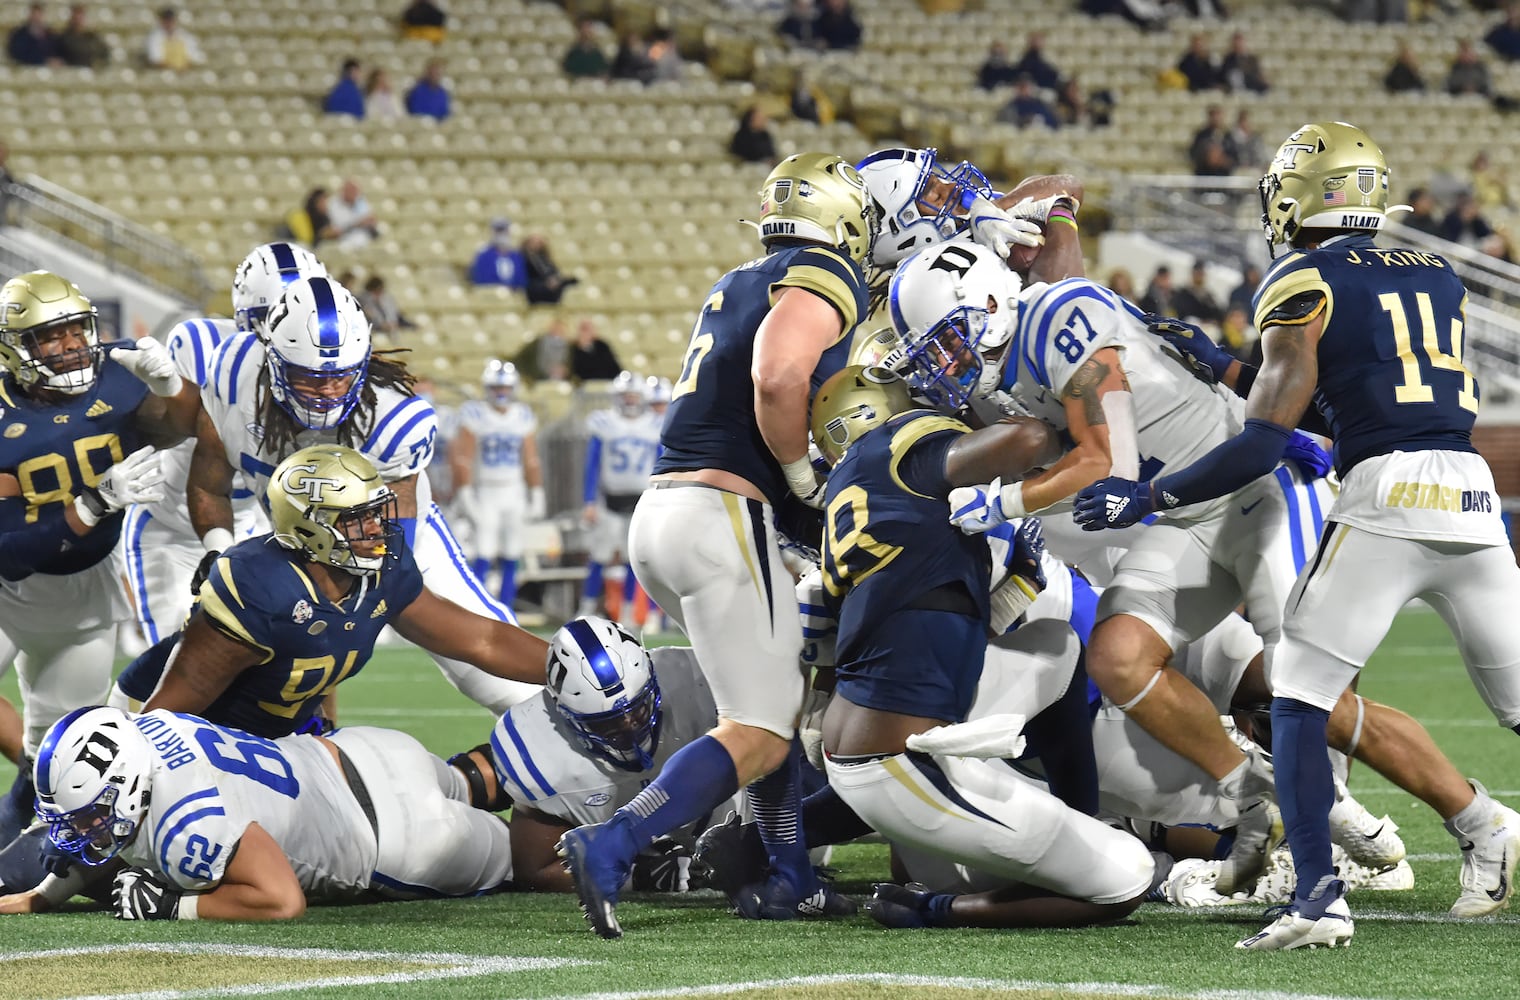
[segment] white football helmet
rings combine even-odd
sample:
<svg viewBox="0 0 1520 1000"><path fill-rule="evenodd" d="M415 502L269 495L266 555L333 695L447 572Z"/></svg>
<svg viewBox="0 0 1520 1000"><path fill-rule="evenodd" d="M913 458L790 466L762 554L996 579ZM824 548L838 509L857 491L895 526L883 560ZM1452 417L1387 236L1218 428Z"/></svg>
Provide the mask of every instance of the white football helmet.
<svg viewBox="0 0 1520 1000"><path fill-rule="evenodd" d="M302 425L313 430L335 429L357 404L365 382L372 345L371 327L356 298L333 278L322 276L298 280L289 286L268 315L266 327L271 389L276 400Z"/></svg>
<svg viewBox="0 0 1520 1000"><path fill-rule="evenodd" d="M673 398L673 385L670 379L657 376L649 376L645 381L645 403L652 408L657 407L664 407L671 403Z"/></svg>
<svg viewBox="0 0 1520 1000"><path fill-rule="evenodd" d="M627 417L637 416L644 411L646 403L645 389L640 379L632 372L624 370L611 383L611 393L620 412Z"/></svg>
<svg viewBox="0 0 1520 1000"><path fill-rule="evenodd" d="M58 848L92 867L112 859L135 838L149 803L154 755L151 745L123 710L106 707L87 707L73 711L52 725L45 735L34 764L38 817L49 824L48 837Z"/></svg>
<svg viewBox="0 0 1520 1000"><path fill-rule="evenodd" d="M892 275L887 298L894 328L903 341L905 353L901 369L913 392L939 406L958 409L966 405L973 393L980 394L995 388L1001 374L1001 364L1014 338L1020 307L1021 280L994 251L975 243L957 241L921 250L903 262Z"/></svg>
<svg viewBox="0 0 1520 1000"><path fill-rule="evenodd" d="M311 252L297 245L284 242L275 242L257 246L244 258L235 271L232 289L232 304L237 330L254 332L266 340L264 322L268 312L280 298L288 285L303 278L327 276L328 270Z"/></svg>
<svg viewBox="0 0 1520 1000"><path fill-rule="evenodd" d="M489 402L498 409L506 409L516 398L520 382L520 377L514 364L491 357L486 363L482 376L482 386Z"/></svg>
<svg viewBox="0 0 1520 1000"><path fill-rule="evenodd" d="M914 252L950 239L966 229L966 215L956 215L956 209L965 209L976 196L992 198L994 193L985 175L965 161L950 169L938 164L936 149L888 148L869 155L856 166L868 192L880 207L880 231L872 246L869 262L877 267L891 267ZM936 204L924 197L931 179L948 186L942 204Z"/></svg>
<svg viewBox="0 0 1520 1000"><path fill-rule="evenodd" d="M661 695L649 654L635 637L618 624L602 618L586 617L569 621L552 636L547 663L547 689L560 714L587 750L625 771L646 771L653 766L661 719Z"/></svg>

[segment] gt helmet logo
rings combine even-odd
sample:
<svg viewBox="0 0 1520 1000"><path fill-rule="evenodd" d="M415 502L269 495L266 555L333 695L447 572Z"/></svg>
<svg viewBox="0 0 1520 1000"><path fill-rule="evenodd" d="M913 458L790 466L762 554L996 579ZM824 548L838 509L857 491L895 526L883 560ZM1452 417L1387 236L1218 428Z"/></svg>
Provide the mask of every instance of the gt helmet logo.
<svg viewBox="0 0 1520 1000"><path fill-rule="evenodd" d="M291 494L304 493L312 503L320 502L322 498L322 489L327 486L342 486L341 480L332 478L315 476L317 465L295 465L287 470L282 482L284 489Z"/></svg>

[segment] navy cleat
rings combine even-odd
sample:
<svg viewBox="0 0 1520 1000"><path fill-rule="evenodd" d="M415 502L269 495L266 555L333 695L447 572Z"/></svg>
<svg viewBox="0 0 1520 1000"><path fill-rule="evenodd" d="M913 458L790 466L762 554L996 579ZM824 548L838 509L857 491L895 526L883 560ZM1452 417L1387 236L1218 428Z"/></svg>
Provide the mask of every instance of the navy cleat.
<svg viewBox="0 0 1520 1000"><path fill-rule="evenodd" d="M740 889L734 899L738 914L743 918L757 920L791 920L799 917L825 919L852 916L858 909L854 901L834 890L828 882L814 875L812 887L805 891L798 889L790 878L773 871L765 881L748 885Z"/></svg>
<svg viewBox="0 0 1520 1000"><path fill-rule="evenodd" d="M619 891L631 873L632 859L638 852L622 824L610 821L604 824L578 827L563 834L557 845L557 851L572 878L586 919L596 933L604 939L620 939L622 931L615 912Z"/></svg>
<svg viewBox="0 0 1520 1000"><path fill-rule="evenodd" d="M704 880L706 887L722 891L737 906L739 892L745 887L763 882L766 878L769 859L756 823L743 824L735 812L730 811L725 820L710 827L699 836L694 845L693 870Z"/></svg>
<svg viewBox="0 0 1520 1000"><path fill-rule="evenodd" d="M932 893L921 882L902 885L891 883L876 883L874 887L874 894L865 904L866 913L878 923L889 928L902 929L916 929L934 926L930 918L931 901L939 894Z"/></svg>

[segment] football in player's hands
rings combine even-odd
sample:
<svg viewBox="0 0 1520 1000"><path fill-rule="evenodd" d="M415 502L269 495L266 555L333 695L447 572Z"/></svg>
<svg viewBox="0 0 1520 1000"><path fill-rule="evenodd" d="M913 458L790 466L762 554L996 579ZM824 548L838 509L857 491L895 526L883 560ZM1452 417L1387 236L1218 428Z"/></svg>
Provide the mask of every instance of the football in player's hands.
<svg viewBox="0 0 1520 1000"><path fill-rule="evenodd" d="M1006 259L1009 268L1022 276L1026 275L1044 248L1043 244L1038 246L1012 245ZM1039 232L1042 238L1046 235L1046 223L1030 220L1039 228Z"/></svg>

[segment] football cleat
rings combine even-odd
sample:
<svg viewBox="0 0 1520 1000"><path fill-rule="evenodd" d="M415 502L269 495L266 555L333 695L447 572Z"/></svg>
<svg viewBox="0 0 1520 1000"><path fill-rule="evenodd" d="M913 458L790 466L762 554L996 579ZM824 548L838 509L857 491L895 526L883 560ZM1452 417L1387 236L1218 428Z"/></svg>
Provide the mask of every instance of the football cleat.
<svg viewBox="0 0 1520 1000"><path fill-rule="evenodd" d="M1404 858L1406 851L1402 839L1397 835L1398 827L1388 816L1375 817L1355 799L1351 797L1344 784L1336 780L1336 801L1330 812L1331 836L1333 843L1343 848L1350 859L1360 865L1379 869L1398 864Z"/></svg>
<svg viewBox="0 0 1520 1000"><path fill-rule="evenodd" d="M920 883L909 883L905 885L890 883L876 883L872 897L865 902L865 909L869 916L878 923L890 928L905 929L915 929L933 926L928 917L930 903L936 895Z"/></svg>
<svg viewBox="0 0 1520 1000"><path fill-rule="evenodd" d="M1282 818L1277 805L1264 796L1259 796L1241 811L1235 832L1235 841L1229 856L1222 862L1217 882L1217 889L1221 894L1229 895L1242 891L1249 892L1266 868L1272 853L1283 840L1284 832Z"/></svg>
<svg viewBox="0 0 1520 1000"><path fill-rule="evenodd" d="M739 890L765 881L769 859L756 823L743 824L736 812L730 811L724 821L710 827L699 836L694 845L693 870L708 888L720 890L737 906Z"/></svg>
<svg viewBox="0 0 1520 1000"><path fill-rule="evenodd" d="M799 917L825 919L852 916L857 912L857 905L847 897L837 892L824 880L815 878L811 891L799 891L786 876L772 872L765 881L742 887L735 896L735 904L738 914L745 919L762 920L791 920Z"/></svg>
<svg viewBox="0 0 1520 1000"><path fill-rule="evenodd" d="M1393 865L1382 869L1369 868L1351 863L1345 873L1350 887L1355 890L1382 891L1405 891L1413 889L1415 885L1414 871L1407 860L1402 860Z"/></svg>
<svg viewBox="0 0 1520 1000"><path fill-rule="evenodd" d="M1321 885L1311 900L1287 905L1276 919L1260 932L1237 943L1236 949L1264 951L1291 950L1306 948L1349 946L1355 928L1349 909L1343 897L1346 890L1345 882L1331 879Z"/></svg>
<svg viewBox="0 0 1520 1000"><path fill-rule="evenodd" d="M578 827L565 833L557 843L557 851L572 878L586 919L596 933L607 940L621 938L622 931L615 912L619 891L630 875L637 848L622 824L610 822L598 825Z"/></svg>
<svg viewBox="0 0 1520 1000"><path fill-rule="evenodd" d="M1463 890L1449 912L1452 917L1469 918L1486 916L1507 908L1513 893L1517 865L1520 861L1520 813L1496 803L1494 812L1487 828L1471 840L1459 838L1463 859L1459 881Z"/></svg>

